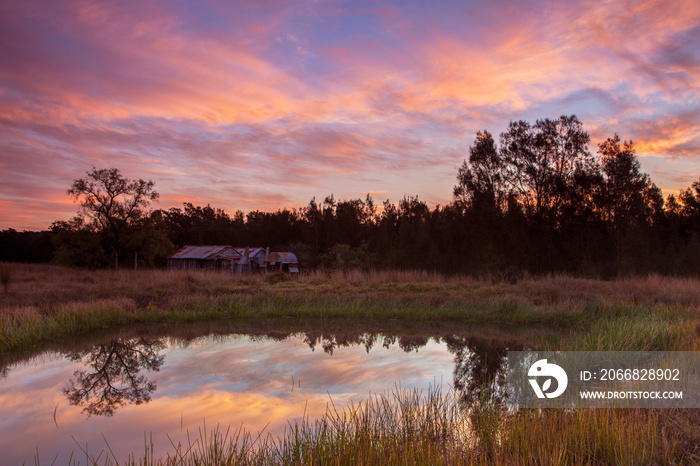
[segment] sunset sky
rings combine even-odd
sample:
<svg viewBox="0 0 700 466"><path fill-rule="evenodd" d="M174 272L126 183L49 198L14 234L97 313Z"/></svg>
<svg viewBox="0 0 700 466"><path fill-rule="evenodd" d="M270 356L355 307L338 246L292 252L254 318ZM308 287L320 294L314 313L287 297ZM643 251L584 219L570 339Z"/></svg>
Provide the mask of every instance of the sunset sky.
<svg viewBox="0 0 700 466"><path fill-rule="evenodd" d="M486 129L497 135L513 120L578 115L595 143L615 133L635 141L643 169L669 195L700 179L700 1L506 1L347 2L327 1L115 1L0 1L0 229L37 230L74 216L78 208L65 193L73 181L92 168L118 167L127 177L153 179L162 198L155 208L180 207L184 201L221 208L229 212L300 207L333 193L337 199L371 196L378 202L417 195L431 205L449 203L456 175L478 130Z"/></svg>

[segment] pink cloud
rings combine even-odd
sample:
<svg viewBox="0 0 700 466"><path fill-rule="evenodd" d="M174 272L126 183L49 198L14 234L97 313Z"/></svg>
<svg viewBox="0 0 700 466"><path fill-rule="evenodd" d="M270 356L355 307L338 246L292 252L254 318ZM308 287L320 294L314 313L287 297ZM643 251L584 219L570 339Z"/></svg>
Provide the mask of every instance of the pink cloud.
<svg viewBox="0 0 700 466"><path fill-rule="evenodd" d="M700 5L688 0L668 2L642 1L623 4L600 2L551 4L498 2L454 5L449 10L418 5L402 6L347 7L333 2L251 2L235 6L213 2L179 10L164 2L150 4L75 2L22 2L3 5L0 25L4 61L0 69L0 163L10 181L0 188L0 200L46 198L45 189L62 195L70 182L92 166L116 166L132 176L153 178L165 199L211 199L233 209L232 193L244 209L272 208L276 202L299 205L334 191L357 197L370 190L385 191L396 199L417 192L426 198L448 200L456 171L476 131L486 128L497 134L511 121L576 113L598 139L616 132L637 141L640 155L694 157L700 144L700 122L690 117L697 109L700 58L692 47L700 33ZM36 220L23 225L43 225L51 222L37 210ZM375 176L378 170L401 172L402 176ZM45 168L32 166L32 158Z"/></svg>

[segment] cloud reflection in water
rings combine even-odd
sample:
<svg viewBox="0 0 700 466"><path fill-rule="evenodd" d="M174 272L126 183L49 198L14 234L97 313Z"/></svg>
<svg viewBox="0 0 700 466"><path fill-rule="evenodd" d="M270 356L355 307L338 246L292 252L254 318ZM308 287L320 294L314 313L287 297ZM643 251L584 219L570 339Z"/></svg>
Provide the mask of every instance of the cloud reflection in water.
<svg viewBox="0 0 700 466"><path fill-rule="evenodd" d="M465 375L458 365L472 349L470 340L461 338L395 337L361 334L349 337L317 335L309 333L269 337L236 335L202 337L186 342L179 340L117 340L79 352L69 353L66 358L16 366L0 384L0 448L7 461L32 463L37 446L41 462L51 462L58 451L58 463L66 461L77 442L96 454L106 448L102 433L118 458L142 454L145 434L152 433L156 455L172 451L169 438L175 443L187 444L187 432L196 434L206 421L207 428L241 425L254 434L261 431L279 436L289 424L305 415L312 419L322 415L331 399L337 408L366 399L369 394L385 392L397 386L427 390L430 385L459 386L457 378ZM474 350L480 354L494 349L485 347ZM88 417L84 414L108 414Z"/></svg>

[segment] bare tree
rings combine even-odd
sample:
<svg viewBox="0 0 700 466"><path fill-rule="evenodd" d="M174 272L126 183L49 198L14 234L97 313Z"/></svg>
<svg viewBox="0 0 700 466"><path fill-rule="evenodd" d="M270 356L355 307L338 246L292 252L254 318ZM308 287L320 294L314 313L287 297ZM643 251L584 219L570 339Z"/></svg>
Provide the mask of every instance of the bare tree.
<svg viewBox="0 0 700 466"><path fill-rule="evenodd" d="M98 231L102 233L107 244L114 255L116 269L118 265L118 255L120 248L124 247L135 226L144 216L151 201L156 201L160 195L154 190L154 181L132 180L123 176L117 168L104 169L97 169L93 167L92 171L86 172L86 177L76 180L67 192L76 202L80 202L83 215L88 217Z"/></svg>

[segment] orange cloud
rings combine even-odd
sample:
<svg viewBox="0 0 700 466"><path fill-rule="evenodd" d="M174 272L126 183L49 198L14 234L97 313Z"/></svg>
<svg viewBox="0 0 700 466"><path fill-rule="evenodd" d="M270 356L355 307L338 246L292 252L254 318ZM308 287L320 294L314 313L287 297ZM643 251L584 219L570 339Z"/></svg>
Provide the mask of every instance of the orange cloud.
<svg viewBox="0 0 700 466"><path fill-rule="evenodd" d="M662 154L674 157L692 157L700 154L700 113L694 112L651 121L636 125L636 133L640 134L640 138L635 143L635 147L640 154Z"/></svg>
<svg viewBox="0 0 700 466"><path fill-rule="evenodd" d="M497 134L510 121L576 113L601 139L616 131L639 142L640 154L694 156L699 139L697 123L682 118L696 109L700 77L700 58L694 46L700 38L700 6L692 0L618 2L602 1L548 4L495 2L452 5L449 11L422 4L366 8L301 2L181 5L77 2L56 1L47 6L28 2L5 4L0 19L0 39L6 46L5 62L0 70L0 161L13 185L0 188L0 199L32 197L39 183L13 181L30 178L26 160L41 157L43 188L59 193L91 166L117 166L125 172L153 178L163 196L221 201L224 208L269 209L282 205L303 205L312 197L342 192L352 197L370 190L385 191L395 199L417 193L426 198L449 200L454 177L475 132L486 128ZM644 134L642 121L670 121L678 128ZM34 225L51 223L38 217Z"/></svg>

